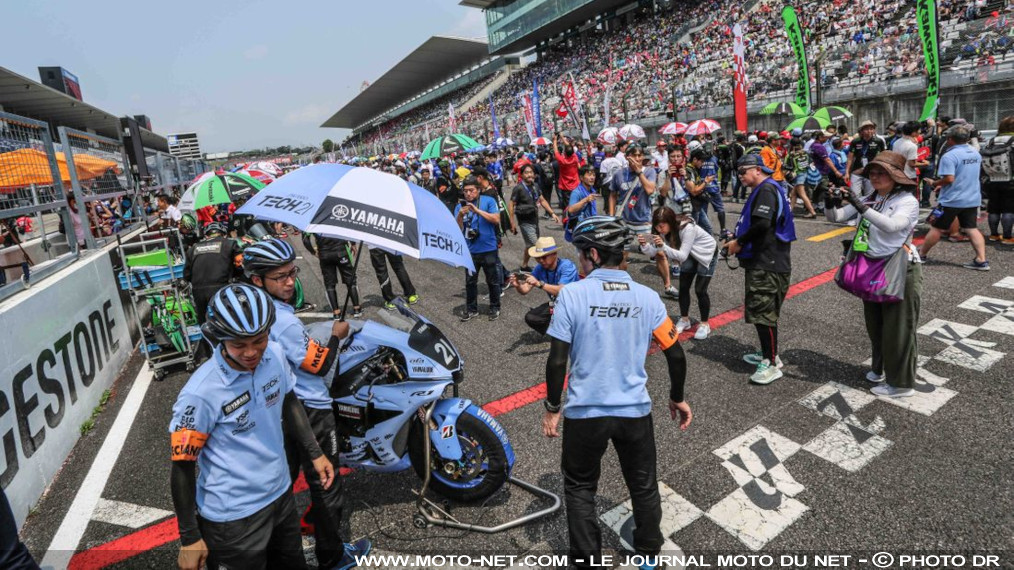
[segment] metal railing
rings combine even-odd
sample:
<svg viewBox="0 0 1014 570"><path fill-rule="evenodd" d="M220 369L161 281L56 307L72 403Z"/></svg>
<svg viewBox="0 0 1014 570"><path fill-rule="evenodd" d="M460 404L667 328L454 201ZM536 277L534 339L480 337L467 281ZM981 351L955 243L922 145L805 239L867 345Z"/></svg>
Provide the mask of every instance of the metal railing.
<svg viewBox="0 0 1014 570"><path fill-rule="evenodd" d="M69 173L73 171L66 163L66 157L56 153L48 125L44 122L0 111L0 237L0 300L67 265L77 257L78 243L74 232L73 213L68 207L65 191L70 186ZM65 239L59 234L70 231L71 239Z"/></svg>
<svg viewBox="0 0 1014 570"><path fill-rule="evenodd" d="M133 228L144 223L139 210L134 182L131 176L125 149L121 141L62 126L58 130L67 165L71 185L78 205L86 214L82 221L87 220L91 231L85 232L85 241L88 248L94 248L109 242L116 233Z"/></svg>

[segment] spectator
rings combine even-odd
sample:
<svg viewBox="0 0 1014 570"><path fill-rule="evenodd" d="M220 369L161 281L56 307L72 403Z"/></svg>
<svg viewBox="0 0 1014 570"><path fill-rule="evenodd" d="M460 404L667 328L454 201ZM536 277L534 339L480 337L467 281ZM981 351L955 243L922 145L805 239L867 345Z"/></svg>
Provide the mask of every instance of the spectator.
<svg viewBox="0 0 1014 570"><path fill-rule="evenodd" d="M859 174L878 154L886 149L886 143L883 138L876 134L876 124L872 121L866 120L859 127L859 138L852 141L849 152L850 156L846 170L846 178L850 179L852 191L857 193L861 196L869 195L873 190L870 181Z"/></svg>
<svg viewBox="0 0 1014 570"><path fill-rule="evenodd" d="M902 137L895 142L894 151L902 156L907 160L904 169L905 176L909 177L915 184L918 174L916 169L928 166L928 161L918 159L918 146L917 138L921 129L921 124L917 121L910 121L903 124L901 128Z"/></svg>
<svg viewBox="0 0 1014 570"><path fill-rule="evenodd" d="M985 190L988 201L988 223L990 230L989 242L1001 242L1007 245L1014 245L1014 193L1014 131L1014 115L1002 118L998 127L998 134L980 151L984 158L984 169L987 179ZM998 156L996 168L986 167L987 163L991 167L994 162L985 160L986 156ZM999 229L1002 222L1002 237ZM1005 154L1006 161L1002 160Z"/></svg>
<svg viewBox="0 0 1014 570"><path fill-rule="evenodd" d="M642 253L656 260L659 265L659 273L664 276L672 274L668 267L678 267L679 271L673 276L679 279L678 296L681 316L677 324L677 332L681 333L692 326L689 318L690 298L690 289L696 280L694 291L698 300L701 319L693 338L700 340L706 339L710 333L710 299L708 288L717 265L716 242L713 236L694 223L686 210L676 213L672 209L662 206L653 213L653 233L650 240L643 235L638 237Z"/></svg>
<svg viewBox="0 0 1014 570"><path fill-rule="evenodd" d="M938 171L939 178L932 184L940 190L937 214L919 252L923 260L940 239L942 230L948 230L955 219L970 240L976 257L962 267L975 270L988 271L990 266L985 254L985 241L977 226L978 209L981 203L981 193L979 177L982 159L978 152L968 144L972 130L963 124L949 128L945 134L950 146L941 156Z"/></svg>
<svg viewBox="0 0 1014 570"><path fill-rule="evenodd" d="M611 188L609 211L619 215L633 235L649 234L651 230L651 197L656 191L655 174L652 168L641 166L644 155L643 148L636 144L631 144L625 156L627 162L622 169L613 176Z"/></svg>
<svg viewBox="0 0 1014 570"><path fill-rule="evenodd" d="M556 134L553 139L554 149L554 157L558 165L559 172L558 183L558 197L561 210L565 210L570 202L570 193L580 184L578 169L584 161L576 154L573 142L568 139L565 142L563 153L559 151L560 135Z"/></svg>
<svg viewBox="0 0 1014 570"><path fill-rule="evenodd" d="M540 334L545 335L550 324L555 301L564 285L578 281L578 273L575 264L569 260L559 258L557 245L552 237L543 237L532 247L528 248L527 255L537 260L537 267L529 274L511 274L510 283L521 295L526 295L534 288L542 289L549 297L549 301L528 311L524 318L527 325Z"/></svg>
<svg viewBox="0 0 1014 570"><path fill-rule="evenodd" d="M745 156L737 166L741 182L752 188L737 225L735 237L724 244L730 254L736 254L745 273L745 320L756 328L760 340L761 352L744 355L744 360L758 367L750 379L752 383L766 385L782 377L778 340L778 320L788 288L791 271L791 244L796 238L791 208L780 185L771 178L772 170L766 167L759 156Z"/></svg>
<svg viewBox="0 0 1014 570"><path fill-rule="evenodd" d="M829 221L840 222L859 214L862 218L853 242L853 250L858 252L860 243L865 250L859 254L874 259L883 259L893 256L902 248L909 250L904 295L902 302L888 303L864 301L864 315L866 327L872 346L872 368L866 375L867 380L878 385L871 390L875 395L894 398L914 395L918 351L916 339L922 288L922 269L911 246L912 232L919 219L919 205L914 193L916 183L903 171L908 162L901 153L886 151L879 154L860 172L871 180L876 193L868 197L861 197L852 192L841 192L847 203L829 196L826 200L825 214Z"/></svg>
<svg viewBox="0 0 1014 570"><path fill-rule="evenodd" d="M521 267L522 271L531 271L529 264L529 251L536 243L540 236L538 216L538 210L540 206L550 213L555 223L561 223L550 205L539 193L535 184L535 170L531 164L526 164L521 169L521 178L518 184L513 190L508 206L512 221L512 232L517 235L519 228L525 244Z"/></svg>
<svg viewBox="0 0 1014 570"><path fill-rule="evenodd" d="M802 141L794 137L790 142L790 149L783 165L787 180L791 185L789 200L790 205L794 208L797 198L801 199L807 214L803 217L812 219L817 217L806 189L806 176L811 164L809 154L804 151Z"/></svg>
<svg viewBox="0 0 1014 570"><path fill-rule="evenodd" d="M478 183L474 177L467 177L463 183L463 201L455 209L456 220L465 237L475 270L466 274L466 310L460 321L466 322L478 315L477 290L478 272L481 268L484 272L490 300L489 320L493 321L499 318L502 281L502 276L499 270L500 263L497 245L497 228L500 218L499 211L494 200L488 196L480 196Z"/></svg>

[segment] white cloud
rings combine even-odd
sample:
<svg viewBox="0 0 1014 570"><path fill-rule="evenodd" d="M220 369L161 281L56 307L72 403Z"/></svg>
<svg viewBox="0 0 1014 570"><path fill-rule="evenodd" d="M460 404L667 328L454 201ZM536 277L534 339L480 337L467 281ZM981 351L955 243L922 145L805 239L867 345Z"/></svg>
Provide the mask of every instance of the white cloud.
<svg viewBox="0 0 1014 570"><path fill-rule="evenodd" d="M268 51L268 47L262 44L258 44L247 49L244 53L244 57L248 60L257 60L262 58L267 55Z"/></svg>

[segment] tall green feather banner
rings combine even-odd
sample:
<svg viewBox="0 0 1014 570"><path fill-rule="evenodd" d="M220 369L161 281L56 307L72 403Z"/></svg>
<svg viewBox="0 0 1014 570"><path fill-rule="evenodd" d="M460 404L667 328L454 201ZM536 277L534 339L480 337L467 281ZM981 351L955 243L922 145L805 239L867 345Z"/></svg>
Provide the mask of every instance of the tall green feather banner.
<svg viewBox="0 0 1014 570"><path fill-rule="evenodd" d="M920 120L922 121L936 117L938 111L940 78L938 41L937 12L936 0L917 0L916 4L917 22L918 30L922 43L927 74L927 85L926 98Z"/></svg>
<svg viewBox="0 0 1014 570"><path fill-rule="evenodd" d="M786 6L782 11L782 18L785 23L788 37L797 61L797 78L796 103L808 113L810 109L810 85L807 60L802 32L795 10L792 6Z"/></svg>

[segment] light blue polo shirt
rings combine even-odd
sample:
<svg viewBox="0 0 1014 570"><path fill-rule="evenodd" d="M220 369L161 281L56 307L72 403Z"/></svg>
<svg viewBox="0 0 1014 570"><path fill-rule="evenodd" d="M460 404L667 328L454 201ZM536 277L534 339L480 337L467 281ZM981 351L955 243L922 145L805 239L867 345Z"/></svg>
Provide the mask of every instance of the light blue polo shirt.
<svg viewBox="0 0 1014 570"><path fill-rule="evenodd" d="M270 341L261 362L252 373L238 371L229 366L219 350L192 375L177 397L169 429L172 440L173 460L197 460L198 471L196 502L200 516L213 522L227 522L245 518L264 508L283 494L292 485L286 459L281 419L284 397L294 386L293 375L277 344Z"/></svg>
<svg viewBox="0 0 1014 570"><path fill-rule="evenodd" d="M625 222L636 225L650 225L652 215L651 202L651 197L645 190L640 180L640 176L633 173L628 166L614 175L611 184L611 191L615 193L616 197L617 208L622 208L622 211L618 212ZM647 180L655 180L657 176L653 168L645 167L643 171ZM629 191L630 197L626 203L622 203Z"/></svg>
<svg viewBox="0 0 1014 570"><path fill-rule="evenodd" d="M955 175L954 182L942 188L939 197L938 203L943 206L957 208L968 208L981 206L982 201L979 177L981 166L981 156L974 148L967 144L957 145L946 151L940 159L938 171L939 176Z"/></svg>
<svg viewBox="0 0 1014 570"><path fill-rule="evenodd" d="M557 298L548 333L551 337L570 343L570 373L564 412L566 418L578 419L608 416L641 418L651 412L651 401L646 387L647 377L645 361L653 333L669 321L665 307L656 292L635 282L626 271L597 268L583 280L565 286Z"/></svg>
<svg viewBox="0 0 1014 570"><path fill-rule="evenodd" d="M297 398L308 408L331 410L332 402L327 385L324 378L303 370L301 366L311 350L316 353L326 349L326 345L319 345L316 340L310 338L303 324L295 314L292 305L273 298L276 311L276 320L269 333L270 339L280 345L296 379L295 390Z"/></svg>
<svg viewBox="0 0 1014 570"><path fill-rule="evenodd" d="M496 230L496 225L489 222L473 212L466 215L463 220L464 229L470 227L478 232L476 239L468 241L467 245L470 253L474 254L485 253L498 250ZM494 199L488 196L480 195L477 208L491 214L499 214L499 210ZM460 204L455 207L454 214L456 218L462 206Z"/></svg>

